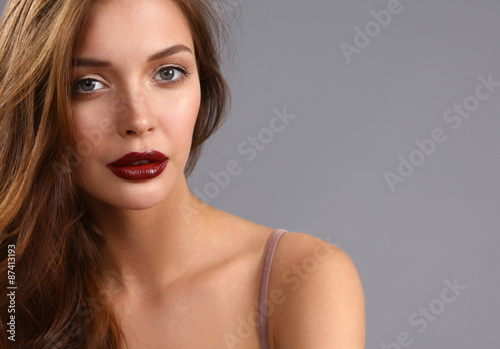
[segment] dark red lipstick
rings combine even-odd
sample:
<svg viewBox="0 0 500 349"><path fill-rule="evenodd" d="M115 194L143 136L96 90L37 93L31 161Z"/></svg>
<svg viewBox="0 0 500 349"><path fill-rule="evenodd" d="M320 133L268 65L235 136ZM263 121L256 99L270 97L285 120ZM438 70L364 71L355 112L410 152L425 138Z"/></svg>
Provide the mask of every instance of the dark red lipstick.
<svg viewBox="0 0 500 349"><path fill-rule="evenodd" d="M108 168L118 177L129 180L144 180L154 178L160 175L165 168L168 162L168 158L160 152L153 150L149 150L141 153L137 152L132 152L127 154L121 158L107 165Z"/></svg>

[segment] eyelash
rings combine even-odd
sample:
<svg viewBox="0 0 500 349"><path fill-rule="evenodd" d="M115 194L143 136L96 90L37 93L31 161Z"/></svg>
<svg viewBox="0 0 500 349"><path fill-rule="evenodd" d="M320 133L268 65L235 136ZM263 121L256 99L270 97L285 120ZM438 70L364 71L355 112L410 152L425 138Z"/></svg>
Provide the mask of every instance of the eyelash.
<svg viewBox="0 0 500 349"><path fill-rule="evenodd" d="M164 80L158 84L164 84L168 85L178 83L182 81L192 73L187 72L183 67L172 65L166 65L158 68L154 75L155 78L162 70L167 69L171 69L175 70L179 72L185 76L181 76L175 80L169 81ZM103 83L96 79L90 78L83 78L77 80L73 82L72 86L72 90L73 94L88 95L99 92L98 91L84 92L80 91L76 89L81 82L86 81L97 82L104 85Z"/></svg>

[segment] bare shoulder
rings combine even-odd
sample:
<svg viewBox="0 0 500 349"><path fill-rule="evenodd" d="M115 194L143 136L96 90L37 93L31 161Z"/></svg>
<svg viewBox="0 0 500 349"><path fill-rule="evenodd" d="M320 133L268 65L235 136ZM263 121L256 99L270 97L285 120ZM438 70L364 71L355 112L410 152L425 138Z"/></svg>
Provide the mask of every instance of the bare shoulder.
<svg viewBox="0 0 500 349"><path fill-rule="evenodd" d="M297 347L305 349L340 348L359 349L364 348L365 328L364 297L361 282L354 264L350 257L339 248L325 241L308 234L296 232L288 232L282 236L276 250L273 260L268 298L274 309L272 314L269 310L269 327L271 347L276 349Z"/></svg>

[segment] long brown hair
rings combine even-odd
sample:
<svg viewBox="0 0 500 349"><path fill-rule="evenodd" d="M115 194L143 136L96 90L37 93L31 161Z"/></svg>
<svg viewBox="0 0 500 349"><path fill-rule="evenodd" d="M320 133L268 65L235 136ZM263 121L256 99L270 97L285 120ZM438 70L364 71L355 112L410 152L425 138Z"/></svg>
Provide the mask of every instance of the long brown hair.
<svg viewBox="0 0 500 349"><path fill-rule="evenodd" d="M85 195L75 183L74 176L76 140L71 115L71 60L80 32L97 0L10 0L4 11L0 27L0 277L0 348L117 348L124 338L104 290L104 275L100 268L103 258L101 254L103 239L88 217ZM220 62L221 44L227 43L227 31L219 13L204 0L176 0L190 26L194 42L201 86L201 104L193 135L190 157L184 170L186 176L190 175L201 153L203 143L219 128L226 117L230 101L228 87L221 73ZM15 342L9 339L13 334L15 330ZM10 319L15 315L14 326Z"/></svg>

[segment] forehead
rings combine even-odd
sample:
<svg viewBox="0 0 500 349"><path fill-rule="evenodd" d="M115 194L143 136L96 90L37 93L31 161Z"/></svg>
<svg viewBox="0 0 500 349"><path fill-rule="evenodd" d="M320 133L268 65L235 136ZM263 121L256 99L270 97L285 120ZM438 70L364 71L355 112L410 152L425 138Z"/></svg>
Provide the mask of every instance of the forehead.
<svg viewBox="0 0 500 349"><path fill-rule="evenodd" d="M171 0L107 0L97 5L89 15L86 25L80 33L74 56L86 55L111 57L127 55L132 56L147 55L160 49L177 44L183 44L194 51L193 41L188 23L182 12L176 3Z"/></svg>

